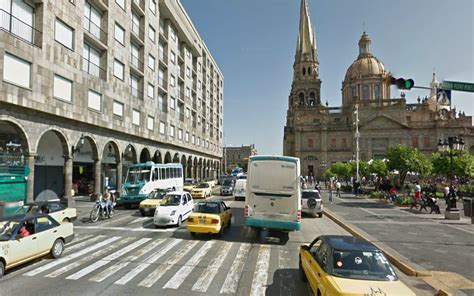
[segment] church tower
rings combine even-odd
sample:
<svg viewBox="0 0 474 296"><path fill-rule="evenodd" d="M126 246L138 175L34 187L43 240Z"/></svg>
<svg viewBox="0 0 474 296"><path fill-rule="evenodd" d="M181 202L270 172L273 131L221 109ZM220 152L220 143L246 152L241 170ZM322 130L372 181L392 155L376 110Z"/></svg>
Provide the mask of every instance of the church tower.
<svg viewBox="0 0 474 296"><path fill-rule="evenodd" d="M307 4L307 0L301 0L299 30L297 40L294 64L293 65L293 78L290 95L288 101L287 122L285 127L283 151L284 155L296 156L298 149L297 144L299 141L295 135L295 130L304 125L306 119L313 118L315 114L324 113L325 108L321 103L320 91L321 83L319 76L319 65L317 51L315 30L312 26Z"/></svg>

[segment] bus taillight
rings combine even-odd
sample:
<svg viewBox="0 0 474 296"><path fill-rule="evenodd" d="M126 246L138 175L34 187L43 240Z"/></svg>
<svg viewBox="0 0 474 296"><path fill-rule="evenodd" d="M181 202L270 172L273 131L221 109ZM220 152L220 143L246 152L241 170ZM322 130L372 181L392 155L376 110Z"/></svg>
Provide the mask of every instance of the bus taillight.
<svg viewBox="0 0 474 296"><path fill-rule="evenodd" d="M297 218L298 222L301 222L301 210L298 210Z"/></svg>
<svg viewBox="0 0 474 296"><path fill-rule="evenodd" d="M244 216L247 217L249 216L248 208L247 204L244 209Z"/></svg>

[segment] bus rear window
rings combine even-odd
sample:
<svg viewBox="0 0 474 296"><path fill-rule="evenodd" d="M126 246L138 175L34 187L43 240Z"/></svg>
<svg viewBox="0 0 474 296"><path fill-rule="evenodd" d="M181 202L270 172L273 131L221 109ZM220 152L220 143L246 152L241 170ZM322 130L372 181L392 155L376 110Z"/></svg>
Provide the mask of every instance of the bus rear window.
<svg viewBox="0 0 474 296"><path fill-rule="evenodd" d="M277 192L291 192L295 190L298 185L298 181L296 169L296 165L292 163L277 161L256 161L251 164L251 169L250 180L248 180L251 189L256 191Z"/></svg>

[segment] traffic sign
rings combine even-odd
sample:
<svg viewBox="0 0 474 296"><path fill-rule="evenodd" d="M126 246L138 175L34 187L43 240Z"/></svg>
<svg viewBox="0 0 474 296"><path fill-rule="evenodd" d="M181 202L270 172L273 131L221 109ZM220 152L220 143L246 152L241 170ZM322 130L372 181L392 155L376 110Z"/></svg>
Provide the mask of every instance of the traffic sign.
<svg viewBox="0 0 474 296"><path fill-rule="evenodd" d="M451 81L443 81L441 85L441 88L447 90L463 91L468 92L474 92L474 83L459 82Z"/></svg>

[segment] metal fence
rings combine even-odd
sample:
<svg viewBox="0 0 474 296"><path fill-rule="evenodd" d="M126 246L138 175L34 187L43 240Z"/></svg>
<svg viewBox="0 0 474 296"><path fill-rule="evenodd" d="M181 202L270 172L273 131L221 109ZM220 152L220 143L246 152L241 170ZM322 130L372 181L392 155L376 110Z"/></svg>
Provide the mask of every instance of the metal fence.
<svg viewBox="0 0 474 296"><path fill-rule="evenodd" d="M0 29L8 32L15 36L24 41L32 44L38 47L41 47L42 41L42 32L38 30L31 25L19 19L10 13L0 8Z"/></svg>

